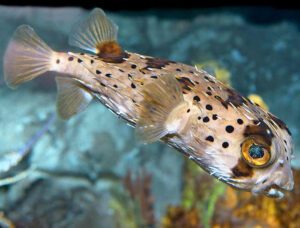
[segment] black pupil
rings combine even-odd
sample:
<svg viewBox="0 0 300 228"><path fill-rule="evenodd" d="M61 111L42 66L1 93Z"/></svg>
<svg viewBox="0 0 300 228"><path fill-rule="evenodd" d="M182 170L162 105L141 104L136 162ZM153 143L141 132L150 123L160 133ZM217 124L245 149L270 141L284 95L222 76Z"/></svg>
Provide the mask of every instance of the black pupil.
<svg viewBox="0 0 300 228"><path fill-rule="evenodd" d="M264 154L263 148L257 145L252 145L249 150L249 155L254 159L261 158L265 155Z"/></svg>

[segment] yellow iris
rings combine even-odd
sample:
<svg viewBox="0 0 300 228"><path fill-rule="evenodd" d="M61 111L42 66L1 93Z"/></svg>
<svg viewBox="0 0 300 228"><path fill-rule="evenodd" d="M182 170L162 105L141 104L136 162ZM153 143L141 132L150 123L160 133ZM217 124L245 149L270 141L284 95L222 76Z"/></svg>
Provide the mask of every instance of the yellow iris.
<svg viewBox="0 0 300 228"><path fill-rule="evenodd" d="M257 167L262 167L268 164L269 160L270 162L271 155L268 149L265 147L256 143L253 138L249 138L245 140L242 145L242 154L244 159L250 166Z"/></svg>

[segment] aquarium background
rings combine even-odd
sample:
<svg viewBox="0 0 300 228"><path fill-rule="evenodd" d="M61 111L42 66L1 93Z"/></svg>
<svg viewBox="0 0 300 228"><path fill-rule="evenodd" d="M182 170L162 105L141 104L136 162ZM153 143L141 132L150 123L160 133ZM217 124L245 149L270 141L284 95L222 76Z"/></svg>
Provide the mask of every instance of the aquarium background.
<svg viewBox="0 0 300 228"><path fill-rule="evenodd" d="M270 15L267 9L263 10L231 8L217 9L173 10L163 9L136 11L121 10L107 13L119 26L119 42L126 50L205 67L213 74L224 80L244 95L257 94L263 99L270 111L285 121L292 132L295 142L295 158L292 163L295 170L295 190L280 201L263 197L255 197L248 193L235 191L206 174L195 164L176 151L160 143L145 145L138 142L131 128L95 100L86 111L67 121L63 121L58 118L50 121L55 112L56 88L53 73L44 77L22 86L16 90L8 89L1 75L0 80L0 165L6 156L20 150L30 144L28 152L24 159L9 169L0 173L0 227L181 227L300 227L300 172L300 142L299 138L300 122L300 40L299 21L296 16L290 17L286 10L280 17L270 18L261 15ZM14 30L21 24L29 24L54 50L67 51L80 51L68 45L68 37L71 27L90 12L80 8L11 7L0 6L0 61L2 62L6 46ZM46 125L48 130L31 143L32 137ZM0 71L2 76L2 63ZM296 15L294 10L291 15Z"/></svg>

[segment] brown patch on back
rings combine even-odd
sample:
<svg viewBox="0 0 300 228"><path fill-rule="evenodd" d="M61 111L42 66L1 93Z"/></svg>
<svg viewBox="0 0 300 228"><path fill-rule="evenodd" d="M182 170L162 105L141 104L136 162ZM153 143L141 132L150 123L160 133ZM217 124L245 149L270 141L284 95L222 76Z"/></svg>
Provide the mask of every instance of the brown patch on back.
<svg viewBox="0 0 300 228"><path fill-rule="evenodd" d="M189 78L185 77L178 77L176 78L179 83L180 81L181 88L182 86L183 93L185 93L186 95L187 92L193 90L190 88L195 86L195 85Z"/></svg>
<svg viewBox="0 0 300 228"><path fill-rule="evenodd" d="M231 103L236 107L242 106L245 102L245 100L239 93L232 89L228 88L226 90L228 94L228 97L226 101L224 102L228 104Z"/></svg>
<svg viewBox="0 0 300 228"><path fill-rule="evenodd" d="M107 41L99 44L96 48L98 52L97 54L100 60L101 60L108 63L122 63L126 61L125 59L129 58L130 56L128 53L123 51L119 44L115 41Z"/></svg>
<svg viewBox="0 0 300 228"><path fill-rule="evenodd" d="M274 135L271 130L265 122L261 119L260 119L258 125L250 125L246 126L244 133L244 136L247 137L253 137L257 139L262 143L265 145L270 147L272 143L272 139L274 136Z"/></svg>
<svg viewBox="0 0 300 228"><path fill-rule="evenodd" d="M175 62L168 60L157 58L146 58L146 68L145 66L146 70L148 68L161 69L166 66L172 63L176 63Z"/></svg>
<svg viewBox="0 0 300 228"><path fill-rule="evenodd" d="M117 56L121 55L122 51L123 53L122 49L119 44L115 41L105 41L107 42L102 42L96 46L96 48L98 52L97 54L108 54L112 55Z"/></svg>
<svg viewBox="0 0 300 228"><path fill-rule="evenodd" d="M222 98L220 96L216 95L215 98L216 99L227 109L228 109L228 102L227 102Z"/></svg>
<svg viewBox="0 0 300 228"><path fill-rule="evenodd" d="M273 120L280 128L285 130L287 131L290 136L291 134L291 133L288 128L286 124L281 120L270 113L268 113L269 118Z"/></svg>
<svg viewBox="0 0 300 228"><path fill-rule="evenodd" d="M253 168L249 165L248 165L241 157L238 161L237 165L233 168L232 167L232 171L234 175L234 177L238 178L239 177L252 177L253 175Z"/></svg>
<svg viewBox="0 0 300 228"><path fill-rule="evenodd" d="M126 52L122 52L121 54L117 56L113 54L108 54L102 53L104 54L99 53L98 55L100 60L101 60L107 63L122 63L126 61L130 56L131 55Z"/></svg>

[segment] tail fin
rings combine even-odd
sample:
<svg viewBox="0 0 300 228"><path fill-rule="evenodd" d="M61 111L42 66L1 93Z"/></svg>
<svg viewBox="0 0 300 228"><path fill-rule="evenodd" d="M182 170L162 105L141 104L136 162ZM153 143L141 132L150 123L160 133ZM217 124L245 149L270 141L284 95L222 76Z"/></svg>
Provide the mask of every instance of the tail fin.
<svg viewBox="0 0 300 228"><path fill-rule="evenodd" d="M4 78L8 86L12 88L16 87L18 85L31 80L50 70L52 54L54 53L48 46L45 42L42 41L30 26L26 25L20 25L16 30L8 45L7 49L4 56Z"/></svg>

